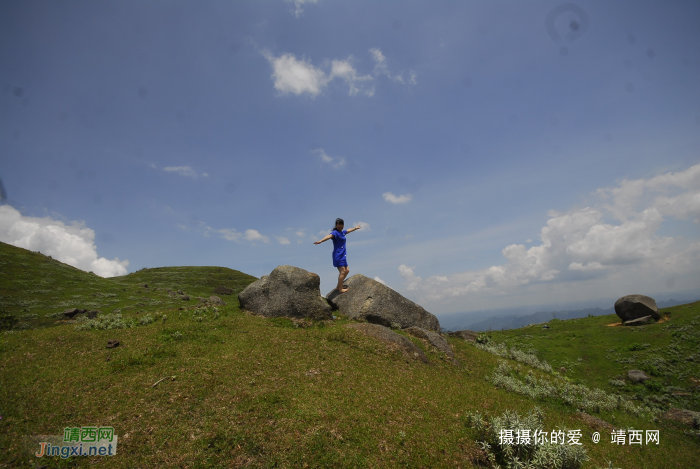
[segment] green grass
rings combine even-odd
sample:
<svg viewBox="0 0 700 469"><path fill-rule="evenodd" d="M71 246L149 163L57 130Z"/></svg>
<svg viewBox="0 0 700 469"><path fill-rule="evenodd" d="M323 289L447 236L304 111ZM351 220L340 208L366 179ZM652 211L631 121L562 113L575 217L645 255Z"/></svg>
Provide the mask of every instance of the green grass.
<svg viewBox="0 0 700 469"><path fill-rule="evenodd" d="M601 415L617 426L661 430L661 446L613 446L607 434L597 446L590 441L592 430L563 402L541 402L495 387L488 380L502 359L455 338L448 338L461 365L456 367L418 338L408 337L428 355L430 365L407 359L375 340L342 326L350 320L318 321L269 320L240 311L236 294L255 278L220 267L184 267L149 269L114 279L104 279L52 262L41 255L0 243L0 291L5 309L12 314L38 313L36 327L0 334L0 467L31 467L37 460L23 450L23 438L30 435L58 435L67 426L113 426L119 438L117 457L42 458L41 463L50 467L86 467L96 463L118 468L160 467L474 467L479 458L476 430L470 427L467 413L476 411L494 416L510 410L526 416L537 405L544 411L543 429L580 428L590 460L583 467L608 467L608 461L625 468L694 467L700 447L699 441L672 425L621 412ZM120 302L98 308L107 313L121 305L124 320L165 313L150 324L120 329L79 331L74 324L42 322L41 316L65 308L52 306L55 301L95 292L115 293ZM208 297L219 284L234 289L232 296L221 296L228 304L215 310L180 309L187 301L124 310L135 301L122 295L143 296L142 283L161 288L180 288L190 295ZM578 342L573 352L557 339L539 339L537 354L558 369L556 354L565 350L568 361L577 362ZM492 340L508 340L526 347L524 336L542 332L520 330L492 334ZM649 343L650 347L628 353L648 353L657 346L650 337L607 345L607 349ZM646 332L613 331L602 323L592 332L640 335ZM50 293L26 292L40 281L52 286ZM571 368L572 379L587 380L583 364ZM525 373L531 367L509 360L510 365ZM106 349L107 340L120 340L119 348ZM590 346L586 353L590 361L599 347ZM552 374L533 369L535 376L552 378ZM613 371L604 371L603 386Z"/></svg>
<svg viewBox="0 0 700 469"><path fill-rule="evenodd" d="M608 326L620 322L616 315L600 316L561 321L553 320L548 323L551 329L542 329L541 324L512 330L488 333L491 342L526 351L534 351L537 357L546 361L561 375L565 376L573 382L620 395L637 403L661 411L674 407L700 411L700 394L697 381L700 377L700 302L661 309L662 322L636 327ZM634 384L627 379L627 372L630 368L644 370L652 378L643 384Z"/></svg>

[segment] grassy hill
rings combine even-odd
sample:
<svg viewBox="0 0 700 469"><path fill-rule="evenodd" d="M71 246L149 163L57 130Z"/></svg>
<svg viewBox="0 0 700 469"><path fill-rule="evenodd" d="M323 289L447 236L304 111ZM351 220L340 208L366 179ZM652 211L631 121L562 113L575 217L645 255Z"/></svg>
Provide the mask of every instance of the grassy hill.
<svg viewBox="0 0 700 469"><path fill-rule="evenodd" d="M655 352L671 363L670 376L652 377L663 386L690 389L686 381L698 373L695 367L684 377L681 364L689 339L674 334L696 337L700 305L674 307L667 322L635 329L606 326L617 318L608 316L550 323L552 330L521 329L494 333L481 348L457 338L448 338L461 365L455 366L423 341L408 337L429 356L430 365L408 359L377 341L344 327L348 319L312 322L262 318L240 311L236 294L256 278L230 269L215 267L176 267L148 269L106 280L25 250L0 243L0 308L18 319L4 322L13 329L0 335L0 467L86 467L93 464L119 468L152 467L478 467L487 460L477 440L484 437L469 413L498 417L511 410L524 417L537 406L544 413L543 429L581 429L583 446L589 458L582 468L617 467L630 468L697 467L700 440L685 427L656 418L642 398L667 391L640 385L611 386L608 381L628 366L615 360L634 358L637 367ZM64 427L113 426L119 439L116 457L34 458L26 451L28 435L62 435ZM517 388L494 384L518 381L539 380L603 388L607 394L624 395L627 403L610 411L556 395L530 397ZM659 429L660 445L614 445L606 431L597 445L590 440L596 424L578 412L579 407L618 428ZM95 308L105 313L94 323L65 321L51 315L68 307ZM219 285L232 289L232 295L219 295L228 305L216 308L196 304L196 296L209 297ZM698 390L693 390L673 403L695 408ZM506 343L512 357L503 368L499 343ZM167 289L184 291L191 301L169 296ZM668 354L674 344L681 349L675 363ZM542 358L555 365L555 372L546 371ZM119 340L119 347L107 349L108 340Z"/></svg>

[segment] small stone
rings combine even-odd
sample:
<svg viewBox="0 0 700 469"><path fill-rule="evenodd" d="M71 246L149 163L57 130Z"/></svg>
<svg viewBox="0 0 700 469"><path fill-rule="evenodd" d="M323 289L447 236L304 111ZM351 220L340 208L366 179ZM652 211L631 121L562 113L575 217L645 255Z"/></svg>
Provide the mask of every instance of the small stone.
<svg viewBox="0 0 700 469"><path fill-rule="evenodd" d="M640 370L629 370L628 373L628 377L632 382L637 383L642 383L645 381L650 379L650 378L647 374Z"/></svg>
<svg viewBox="0 0 700 469"><path fill-rule="evenodd" d="M653 322L653 319L651 315L648 315L643 317L631 320L625 321L622 325L629 326L634 326L645 325Z"/></svg>
<svg viewBox="0 0 700 469"><path fill-rule="evenodd" d="M109 340L107 344L106 348L114 348L120 345L119 341L117 340Z"/></svg>
<svg viewBox="0 0 700 469"><path fill-rule="evenodd" d="M181 299L185 301L189 301L190 299L191 298L187 295L183 295L182 297L181 295Z"/></svg>
<svg viewBox="0 0 700 469"><path fill-rule="evenodd" d="M563 374L564 374L568 371L567 370L564 366L560 367L559 372Z"/></svg>
<svg viewBox="0 0 700 469"><path fill-rule="evenodd" d="M184 292L182 290L178 290L177 293L180 295L184 295Z"/></svg>

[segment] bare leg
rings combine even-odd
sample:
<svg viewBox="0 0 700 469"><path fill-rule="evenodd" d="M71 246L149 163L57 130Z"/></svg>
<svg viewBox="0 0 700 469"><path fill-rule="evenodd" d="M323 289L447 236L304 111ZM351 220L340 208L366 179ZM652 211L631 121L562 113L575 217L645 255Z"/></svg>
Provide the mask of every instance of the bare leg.
<svg viewBox="0 0 700 469"><path fill-rule="evenodd" d="M343 293L349 290L347 289L349 288L343 288L343 283L349 272L349 267L347 266L340 266L339 268L338 266L339 273L337 289L339 293Z"/></svg>

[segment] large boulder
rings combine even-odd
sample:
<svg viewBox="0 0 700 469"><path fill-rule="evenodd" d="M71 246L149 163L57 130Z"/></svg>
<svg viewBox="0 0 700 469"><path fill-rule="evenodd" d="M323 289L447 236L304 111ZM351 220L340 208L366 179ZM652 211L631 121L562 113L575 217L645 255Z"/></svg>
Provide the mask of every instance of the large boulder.
<svg viewBox="0 0 700 469"><path fill-rule="evenodd" d="M389 348L401 350L404 357L412 359L418 359L424 363L429 363L425 353L406 337L397 333L386 327L378 324L362 323L349 323L345 327L357 330L371 337L373 337L387 344Z"/></svg>
<svg viewBox="0 0 700 469"><path fill-rule="evenodd" d="M392 289L372 279L360 274L355 274L344 283L350 289L342 294L335 290L327 294L326 298L331 305L341 313L351 318L390 327L397 325L402 328L416 326L431 331L439 331L439 322L436 316L430 313L420 306L404 297Z"/></svg>
<svg viewBox="0 0 700 469"><path fill-rule="evenodd" d="M614 307L616 313L623 322L651 315L655 320L659 320L660 316L658 312L658 308L654 299L643 295L634 294L621 297L615 302Z"/></svg>
<svg viewBox="0 0 700 469"><path fill-rule="evenodd" d="M268 317L288 317L322 319L332 319L332 308L320 293L320 278L317 274L289 265L275 267L269 276L264 276L247 286L238 296L241 308Z"/></svg>

